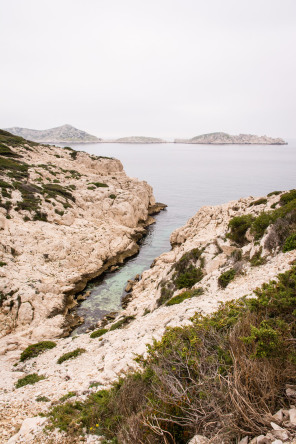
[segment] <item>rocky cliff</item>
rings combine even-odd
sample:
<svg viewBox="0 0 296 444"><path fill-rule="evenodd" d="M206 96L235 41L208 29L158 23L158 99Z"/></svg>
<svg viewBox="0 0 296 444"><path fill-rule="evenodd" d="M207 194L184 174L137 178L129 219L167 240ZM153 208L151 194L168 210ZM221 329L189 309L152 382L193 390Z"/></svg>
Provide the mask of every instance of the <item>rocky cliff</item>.
<svg viewBox="0 0 296 444"><path fill-rule="evenodd" d="M50 147L28 142L2 131L0 135L1 142L0 159L1 190L0 211L0 238L1 242L0 257L0 314L1 336L19 334L26 341L34 341L38 339L58 337L68 332L78 319L68 312L77 304L75 294L83 288L88 280L100 274L111 266L136 253L139 248L137 241L145 232L145 225L154 221L147 212L156 207L152 189L147 183L127 177L120 161L115 159L90 155L67 148Z"/></svg>
<svg viewBox="0 0 296 444"><path fill-rule="evenodd" d="M201 144L215 144L220 145L231 144L240 144L269 145L283 145L288 144L283 139L279 138L273 138L266 136L258 136L249 134L231 135L221 132L214 132L216 133L203 134L190 139L175 139L175 143Z"/></svg>
<svg viewBox="0 0 296 444"><path fill-rule="evenodd" d="M77 337L57 340L55 347L34 358L20 362L19 357L26 344L21 331L9 341L2 341L1 385L4 392L0 399L4 406L10 403L12 409L1 412L5 419L3 430L7 435L13 433L13 423L47 409L50 402L54 403L63 395L71 392L74 400L85 400L88 395L106 387L126 370L138 367L134 356L145 354L147 344L151 344L153 339L160 339L168 327L191 325L191 318L197 312L201 314L213 313L221 303L247 296L254 296L254 291L264 283L276 278L278 273L287 271L296 260L295 217L296 191L288 193L275 192L259 199L248 197L216 207L203 207L186 224L171 235L172 250L159 256L147 271L131 285L132 289L126 308L112 321L106 319L97 323L100 330L97 335L84 334ZM46 378L34 384L15 389L16 382L21 378L34 372ZM34 425L33 442L46 442L46 436ZM77 357L61 365L58 360L67 352L78 353ZM73 442L73 438L57 435L53 442ZM10 442L18 442L26 436L24 431ZM50 261L58 249L58 244L50 249ZM43 402L36 402L41 395L45 397ZM38 332L30 340L37 342ZM79 254L74 257L79 268ZM42 266L38 265L38 274Z"/></svg>
<svg viewBox="0 0 296 444"><path fill-rule="evenodd" d="M84 131L78 129L68 124L66 124L61 126L45 130L38 130L16 127L5 129L9 132L17 136L19 136L29 140L41 143L95 143L100 142L103 140Z"/></svg>

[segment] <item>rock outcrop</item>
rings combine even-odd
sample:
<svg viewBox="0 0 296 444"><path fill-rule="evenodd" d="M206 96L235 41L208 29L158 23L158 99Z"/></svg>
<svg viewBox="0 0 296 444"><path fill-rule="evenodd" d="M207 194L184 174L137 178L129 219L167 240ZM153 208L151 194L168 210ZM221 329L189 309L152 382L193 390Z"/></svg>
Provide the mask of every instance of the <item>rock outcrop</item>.
<svg viewBox="0 0 296 444"><path fill-rule="evenodd" d="M66 124L61 126L45 130L39 130L16 127L9 128L5 130L13 134L36 142L43 143L97 143L103 140L84 131L78 129L68 124Z"/></svg>
<svg viewBox="0 0 296 444"><path fill-rule="evenodd" d="M77 305L75 294L84 288L88 280L99 275L104 271L138 252L139 247L137 242L145 233L146 223L152 223L153 219L149 214L150 208L155 208L155 201L151 187L145 182L129 178L125 173L119 160L103 157L98 157L82 152L50 146L43 146L13 139L11 148L5 145L6 154L0 153L0 244L0 337L8 336L1 343L1 351L17 349L19 345L48 338L54 338L66 335L79 320L70 310Z"/></svg>
<svg viewBox="0 0 296 444"><path fill-rule="evenodd" d="M201 144L215 144L219 145L236 144L240 144L269 145L284 145L288 143L281 138L273 138L266 136L258 136L249 134L231 135L221 132L216 132L214 133L205 134L194 137L190 139L175 139L175 143Z"/></svg>
<svg viewBox="0 0 296 444"><path fill-rule="evenodd" d="M251 197L214 207L203 207L186 224L171 235L172 251L163 254L155 260L150 269L145 271L138 280L133 281L131 297L125 309L109 319L109 324L99 322L98 326L108 329L110 325L121 324L121 328L111 329L100 338L94 339L87 334L57 340L57 345L39 356L21 363L19 359L24 343L22 336L2 344L2 349L6 353L1 358L1 368L0 387L3 391L0 402L3 408L1 414L4 419L3 429L10 437L14 432L14 425L10 423L12 416L15 423L48 408L49 403L36 401L41 394L53 403L68 392L75 392L73 399L83 400L89 394L107 386L126 370L137 367L135 356L145 354L147 344L162 337L166 327L182 326L191 322L190 318L197 312L204 314L215 312L220 303L239 298L246 295L254 295L255 289L290 268L296 259L296 250L284 252L270 241L272 230L270 226L259 240L255 239L250 230L246 232L246 241L240 246L227 237L229 221L234 217L243 215L256 217L264 210L271 211L279 205L280 197L278 192L264 198L255 200ZM180 263L184 264L187 260L200 270L199 279L191 288L191 297L186 299L175 305L165 305L163 298L171 299L183 293L184 289L169 286L168 282L176 282L176 271ZM33 372L46 377L35 384L15 389L17 379ZM84 349L84 353L62 365L56 363L60 356L77 348ZM226 286L219 284L219 277L230 269L236 271ZM45 436L40 433L36 442L44 442ZM58 252L58 244L50 249L50 254ZM54 442L70 442L59 437ZM79 255L76 255L77 265L79 266ZM293 388L289 388L289 393L293 395ZM37 342L36 334L33 342Z"/></svg>

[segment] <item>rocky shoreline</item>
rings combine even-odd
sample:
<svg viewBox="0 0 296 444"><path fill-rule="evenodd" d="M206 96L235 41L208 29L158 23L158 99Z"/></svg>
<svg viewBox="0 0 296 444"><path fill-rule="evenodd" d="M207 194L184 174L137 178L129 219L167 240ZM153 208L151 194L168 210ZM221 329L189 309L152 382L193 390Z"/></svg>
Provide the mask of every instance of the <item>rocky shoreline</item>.
<svg viewBox="0 0 296 444"><path fill-rule="evenodd" d="M253 295L255 290L264 283L276 278L278 274L289 269L296 260L296 250L284 252L277 246L276 235L271 224L258 240L249 229L246 233L246 241L240 246L229 238L229 223L234 217L248 216L255 220L264 211L273 212L280 208L283 193L277 192L257 200L251 197L215 207L203 207L186 224L171 235L172 251L163 254L155 260L150 269L145 271L140 278L133 282L128 301L121 313L99 322L97 327L105 329L102 338L84 334L77 337L57 339L55 348L24 362L19 361L20 352L24 347L24 342L13 349L7 349L1 359L1 390L0 403L3 407L3 430L8 438L17 431L10 421L14 417L14 424L18 424L27 417L33 416L55 404L63 396L71 392L74 400L83 401L90 394L107 387L127 370L139 366L134 360L134 356L146 354L146 344L151 344L154 339L160 339L168 327L189 325L191 317L197 312L203 314L212 313L218 308L220 303L240 298L245 295ZM179 264L187 262L190 270L192 262L201 272L198 281L191 289L192 295L182 300L183 290L178 288L178 282L175 274ZM17 435L9 443L16 443L21 441L47 443L47 435L41 430L45 423L39 426L36 419L29 434ZM37 383L20 388L14 388L18 379L34 372L46 378ZM84 350L83 354L60 365L57 361L64 353L70 353L78 349ZM56 432L51 437L54 442L76 442L64 435ZM99 437L80 438L81 442L100 442ZM227 275L229 280L223 288L219 282ZM38 402L37 397L43 395L48 401ZM165 301L181 298L177 303L169 304ZM11 410L4 409L11 402ZM176 286L171 287L173 281Z"/></svg>
<svg viewBox="0 0 296 444"><path fill-rule="evenodd" d="M0 153L1 194L0 219L0 236L2 247L0 254L1 268L0 301L1 353L18 348L36 340L66 336L79 321L72 309L78 304L74 296L83 289L87 282L113 266L138 252L138 241L146 232L145 227L155 221L149 213L161 211L165 205L155 203L151 186L146 183L126 176L121 163L115 159L90 155L67 148L51 147L30 143L3 133L2 137L8 144L4 154Z"/></svg>

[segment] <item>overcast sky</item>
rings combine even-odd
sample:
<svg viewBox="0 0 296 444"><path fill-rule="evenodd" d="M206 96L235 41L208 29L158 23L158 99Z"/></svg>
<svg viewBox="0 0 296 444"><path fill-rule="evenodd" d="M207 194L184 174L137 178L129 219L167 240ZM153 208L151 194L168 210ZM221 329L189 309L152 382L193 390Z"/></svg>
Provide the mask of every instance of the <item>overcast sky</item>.
<svg viewBox="0 0 296 444"><path fill-rule="evenodd" d="M45 129L68 123L101 137L137 135L169 137L192 137L205 132L222 131L234 134L243 133L265 134L289 138L296 136L296 0L0 0L0 42L1 58L0 81L0 128L18 126L39 129Z"/></svg>

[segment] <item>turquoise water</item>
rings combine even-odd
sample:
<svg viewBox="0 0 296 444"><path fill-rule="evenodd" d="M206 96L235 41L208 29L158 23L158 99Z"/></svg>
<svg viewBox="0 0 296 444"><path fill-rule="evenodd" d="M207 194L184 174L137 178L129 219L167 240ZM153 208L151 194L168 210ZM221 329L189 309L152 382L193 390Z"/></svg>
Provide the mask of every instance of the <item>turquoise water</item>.
<svg viewBox="0 0 296 444"><path fill-rule="evenodd" d="M96 281L89 284L91 296L81 304L77 311L79 315L85 317L85 323L75 330L76 334L84 331L107 312L119 310L126 282L150 266L155 257L170 249L169 237L173 230L183 225L202 205L215 205L251 195L260 196L275 190L296 188L296 141L289 141L289 145L281 146L255 146L233 145L227 146L172 144L174 143L151 145L102 144L78 145L72 147L92 154L110 156L120 159L128 176L145 180L153 187L156 200L167 204L168 208L156 216L157 223L149 228L147 237L142 241L140 253L128 261L114 273L107 273Z"/></svg>

